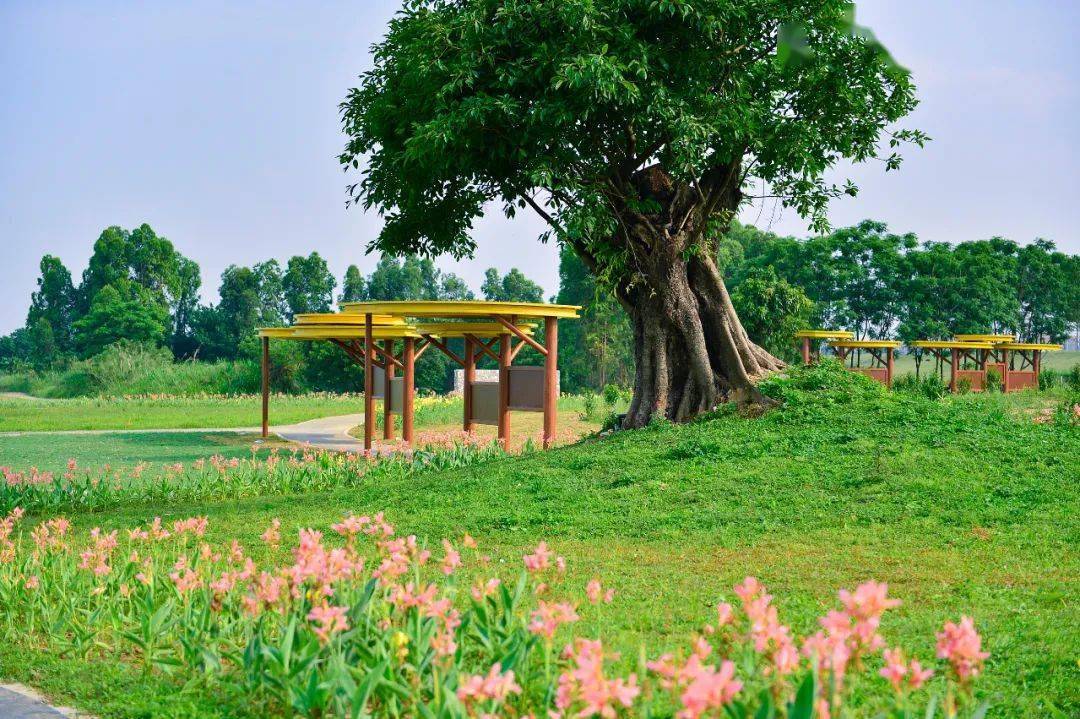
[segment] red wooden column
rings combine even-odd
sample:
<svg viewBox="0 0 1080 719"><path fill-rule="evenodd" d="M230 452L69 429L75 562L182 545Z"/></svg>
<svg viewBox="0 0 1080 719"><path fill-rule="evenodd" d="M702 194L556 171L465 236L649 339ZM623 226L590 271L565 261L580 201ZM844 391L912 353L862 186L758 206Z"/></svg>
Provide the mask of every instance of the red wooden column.
<svg viewBox="0 0 1080 719"><path fill-rule="evenodd" d="M802 360L805 365L809 365L811 362L811 341L809 337L802 337Z"/></svg>
<svg viewBox="0 0 1080 719"><path fill-rule="evenodd" d="M471 432L476 428L473 419L473 388L475 380L476 361L475 356L475 344L472 337L466 337L464 347L463 382L463 403L464 407L463 420L463 431Z"/></svg>
<svg viewBox="0 0 1080 719"><path fill-rule="evenodd" d="M894 348L891 347L886 348L887 358L886 368L887 372L886 379L887 377L886 386L891 389L894 367Z"/></svg>
<svg viewBox="0 0 1080 719"><path fill-rule="evenodd" d="M395 374L395 366L390 358L393 357L394 342L390 339L383 340L384 377L383 399L384 429L383 436L385 440L392 440L394 437L394 429L393 414L391 408L391 382Z"/></svg>
<svg viewBox="0 0 1080 719"><path fill-rule="evenodd" d="M1039 389L1039 377L1041 366L1041 350L1033 350L1032 355L1032 362L1035 381L1035 389Z"/></svg>
<svg viewBox="0 0 1080 719"><path fill-rule="evenodd" d="M1003 393L1008 391L1008 370L1009 356L1007 350L1000 350L999 355L999 362L1001 366L1001 385Z"/></svg>
<svg viewBox="0 0 1080 719"><path fill-rule="evenodd" d="M268 437L269 421L269 337L265 336L261 338L261 416L262 420L261 427L261 435L264 439Z"/></svg>
<svg viewBox="0 0 1080 719"><path fill-rule="evenodd" d="M954 347L951 350L950 384L950 390L953 394L957 392L957 373L959 357L958 349Z"/></svg>
<svg viewBox="0 0 1080 719"><path fill-rule="evenodd" d="M509 448L510 424L509 397L509 369L511 365L511 338L509 334L505 333L500 335L499 350L499 364L498 439L504 448Z"/></svg>
<svg viewBox="0 0 1080 719"><path fill-rule="evenodd" d="M558 321L556 317L545 317L545 369L543 411L543 448L547 449L551 447L555 437L557 421L558 379L557 359L558 341Z"/></svg>
<svg viewBox="0 0 1080 719"><path fill-rule="evenodd" d="M372 316L369 312L365 317L364 373L364 448L369 451L372 447L374 426L374 400L373 393L374 389L373 362L374 344L373 339Z"/></svg>
<svg viewBox="0 0 1080 719"><path fill-rule="evenodd" d="M415 354L415 339L407 336L404 341L403 359L403 404L402 409L403 429L402 434L405 441L412 447L414 442L413 426L414 404L414 376Z"/></svg>

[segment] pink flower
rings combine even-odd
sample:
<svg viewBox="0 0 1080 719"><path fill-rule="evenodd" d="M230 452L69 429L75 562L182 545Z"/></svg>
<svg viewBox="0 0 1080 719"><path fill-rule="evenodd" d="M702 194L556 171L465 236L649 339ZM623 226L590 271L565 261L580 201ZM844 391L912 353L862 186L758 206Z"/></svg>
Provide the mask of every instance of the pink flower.
<svg viewBox="0 0 1080 719"><path fill-rule="evenodd" d="M900 648L885 650L883 654L885 665L879 672L882 677L886 678L897 692L902 692L904 685L904 679L908 672L908 668Z"/></svg>
<svg viewBox="0 0 1080 719"><path fill-rule="evenodd" d="M618 678L608 679L604 674L604 655L601 641L578 638L572 646L567 646L563 653L571 662L571 668L560 675L556 695L556 707L564 713L577 703L583 706L575 715L581 717L599 716L608 719L616 717L618 705L629 709L640 692L635 675L631 674L627 679Z"/></svg>
<svg viewBox="0 0 1080 719"><path fill-rule="evenodd" d="M966 682L980 673L984 661L990 654L981 650L981 638L975 629L973 621L970 617L963 616L959 624L947 622L941 632L937 634L937 656L949 661L958 679L962 682Z"/></svg>
<svg viewBox="0 0 1080 719"><path fill-rule="evenodd" d="M537 546L533 553L523 557L523 561L526 569L530 572L538 572L548 568L550 565L550 560L553 554L548 548L545 541L541 541Z"/></svg>
<svg viewBox="0 0 1080 719"><path fill-rule="evenodd" d="M719 626L723 626L731 624L734 622L734 613L732 605L726 602L723 602L717 606L718 624Z"/></svg>
<svg viewBox="0 0 1080 719"><path fill-rule="evenodd" d="M341 606L317 605L310 612L307 618L316 623L315 632L323 644L327 643L333 634L348 630L349 626L346 615L347 607Z"/></svg>
<svg viewBox="0 0 1080 719"><path fill-rule="evenodd" d="M37 589L39 587L40 583L39 577L36 575L32 575L26 579L24 585L25 589L32 591Z"/></svg>
<svg viewBox="0 0 1080 719"><path fill-rule="evenodd" d="M442 565L442 573L447 576L453 573L456 569L462 565L460 553L455 550L451 543L447 540L443 538L442 543L445 553L444 559Z"/></svg>
<svg viewBox="0 0 1080 719"><path fill-rule="evenodd" d="M466 675L462 677L457 693L458 698L467 704L474 702L492 701L501 702L511 694L521 694L521 688L514 680L515 676L512 669L500 674L500 663L495 663L491 667L487 675Z"/></svg>
<svg viewBox="0 0 1080 719"><path fill-rule="evenodd" d="M719 671L710 666L701 666L679 698L683 707L677 716L681 719L696 719L711 709L719 709L730 702L742 688L742 683L734 679L735 667L732 661L726 660L721 663Z"/></svg>
<svg viewBox="0 0 1080 719"><path fill-rule="evenodd" d="M594 578L587 584L586 593L589 603L596 604L602 601L605 603L612 603L614 596L614 589L609 589L605 592L599 579Z"/></svg>
<svg viewBox="0 0 1080 719"><path fill-rule="evenodd" d="M261 538L263 542L272 547L276 547L280 545L281 538L280 531L281 523L279 519L275 518L271 520L271 525L262 533Z"/></svg>
<svg viewBox="0 0 1080 719"><path fill-rule="evenodd" d="M501 584L501 580L497 578L491 578L482 584L477 584L472 587L471 592L473 599L478 602L482 602L486 598L492 596Z"/></svg>
<svg viewBox="0 0 1080 719"><path fill-rule="evenodd" d="M540 599L537 609L532 612L528 628L530 632L543 636L548 639L552 638L560 625L578 621L579 617L573 606L567 603L549 603Z"/></svg>
<svg viewBox="0 0 1080 719"><path fill-rule="evenodd" d="M903 653L900 648L886 650L883 654L885 665L878 673L888 680L896 692L901 693L907 688L917 689L934 674L933 670L928 669L924 670L919 662L913 659L909 664L905 663Z"/></svg>

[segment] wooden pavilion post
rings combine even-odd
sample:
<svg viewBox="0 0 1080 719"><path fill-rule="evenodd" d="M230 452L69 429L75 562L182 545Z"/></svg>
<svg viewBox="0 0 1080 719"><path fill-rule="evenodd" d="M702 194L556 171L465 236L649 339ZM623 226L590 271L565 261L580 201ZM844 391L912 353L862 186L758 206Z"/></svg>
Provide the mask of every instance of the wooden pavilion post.
<svg viewBox="0 0 1080 719"><path fill-rule="evenodd" d="M511 337L509 333L504 333L499 336L499 375L498 398L498 440L504 449L509 449L510 425L509 396L509 370L512 361L511 354Z"/></svg>
<svg viewBox="0 0 1080 719"><path fill-rule="evenodd" d="M372 315L368 312L365 316L364 374L364 445L365 451L370 451L373 443L374 416L374 398L373 357L374 349L372 319Z"/></svg>
<svg viewBox="0 0 1080 719"><path fill-rule="evenodd" d="M809 365L811 362L811 339L808 337L802 337L802 358L804 365Z"/></svg>
<svg viewBox="0 0 1080 719"><path fill-rule="evenodd" d="M472 432L476 428L473 419L473 388L475 381L476 360L475 355L475 342L471 336L467 336L464 341L463 386L463 431ZM502 381L500 372L500 382Z"/></svg>
<svg viewBox="0 0 1080 719"><path fill-rule="evenodd" d="M388 440L394 440L394 428L393 413L391 407L391 392L392 380L395 374L395 366L392 360L394 343L392 339L383 340L384 361L383 406L384 424L383 439Z"/></svg>
<svg viewBox="0 0 1080 719"><path fill-rule="evenodd" d="M1010 384L1009 380L1010 370L1010 355L1009 350L1004 348L1001 350L1002 384L1002 392L1007 394L1010 390Z"/></svg>
<svg viewBox="0 0 1080 719"><path fill-rule="evenodd" d="M891 347L886 347L886 386L891 390L894 368L894 354L895 348Z"/></svg>
<svg viewBox="0 0 1080 719"><path fill-rule="evenodd" d="M554 441L555 437L557 420L558 383L557 355L558 345L558 319L552 316L545 317L545 368L543 410L543 437L542 444L544 449L549 449Z"/></svg>
<svg viewBox="0 0 1080 719"><path fill-rule="evenodd" d="M951 356L950 377L950 391L955 394L958 390L957 385L957 373L959 357L958 348L954 347L950 351Z"/></svg>
<svg viewBox="0 0 1080 719"><path fill-rule="evenodd" d="M403 401L402 412L403 426L402 435L405 442L412 448L414 441L413 423L414 415L414 376L415 354L415 339L407 336L404 340L403 358Z"/></svg>
<svg viewBox="0 0 1080 719"><path fill-rule="evenodd" d="M269 336L262 336L261 342L261 435L264 439L268 437L269 423Z"/></svg>
<svg viewBox="0 0 1080 719"><path fill-rule="evenodd" d="M1037 349L1032 351L1032 364L1035 382L1035 389L1039 389L1039 378L1041 366L1041 351Z"/></svg>

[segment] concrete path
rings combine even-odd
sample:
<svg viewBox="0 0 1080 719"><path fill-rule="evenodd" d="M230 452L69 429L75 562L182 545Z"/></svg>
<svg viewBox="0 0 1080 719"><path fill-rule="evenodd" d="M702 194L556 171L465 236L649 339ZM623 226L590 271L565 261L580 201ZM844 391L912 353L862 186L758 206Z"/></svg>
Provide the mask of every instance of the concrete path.
<svg viewBox="0 0 1080 719"><path fill-rule="evenodd" d="M310 420L293 425L273 428L272 432L283 439L290 441L309 444L316 448L336 451L363 452L363 441L349 435L347 431L363 423L363 414L350 414Z"/></svg>
<svg viewBox="0 0 1080 719"><path fill-rule="evenodd" d="M336 451L363 452L363 442L349 435L348 430L363 424L363 414L344 415L320 418L294 424L270 428L272 433L285 440L300 443L305 443L317 448ZM262 430L258 427L235 427L229 428L118 429L17 431L0 432L0 437L71 435L152 434L191 433L211 434L218 433L254 434Z"/></svg>
<svg viewBox="0 0 1080 719"><path fill-rule="evenodd" d="M79 717L88 718L89 715L79 713L72 709L65 707L54 708L47 704L40 695L24 685L14 684L0 684L0 718L7 719L74 719Z"/></svg>

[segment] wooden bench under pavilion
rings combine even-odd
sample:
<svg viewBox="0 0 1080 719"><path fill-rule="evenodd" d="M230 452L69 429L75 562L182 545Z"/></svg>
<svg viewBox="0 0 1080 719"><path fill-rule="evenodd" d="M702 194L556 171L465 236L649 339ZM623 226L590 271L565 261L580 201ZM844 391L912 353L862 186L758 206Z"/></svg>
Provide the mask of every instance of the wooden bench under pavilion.
<svg viewBox="0 0 1080 719"><path fill-rule="evenodd" d="M477 423L497 425L499 441L506 447L510 436L510 409L543 412L543 447L550 447L556 434L558 390L558 320L578 318L579 306L538 303L467 301L374 301L342 304L342 312L298 315L293 326L258 330L262 343L262 435L269 436L269 340L331 341L364 368L364 450L372 449L375 425L374 399L383 397L383 439L394 439L394 413L402 416L402 439L412 447L414 443L415 360L433 346L464 369L464 431L472 431ZM499 365L499 382L476 382L475 377L476 362L487 354ZM513 361L526 345L545 357L543 367L513 366ZM464 339L464 352L459 356L448 344L448 339ZM533 337L541 322L544 326L543 344Z"/></svg>

